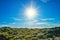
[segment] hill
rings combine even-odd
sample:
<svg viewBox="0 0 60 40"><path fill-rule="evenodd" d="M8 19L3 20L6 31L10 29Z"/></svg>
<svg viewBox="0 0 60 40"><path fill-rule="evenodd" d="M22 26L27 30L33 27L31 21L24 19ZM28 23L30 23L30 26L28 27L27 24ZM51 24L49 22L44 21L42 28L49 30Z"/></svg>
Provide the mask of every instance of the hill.
<svg viewBox="0 0 60 40"><path fill-rule="evenodd" d="M44 29L36 28L32 28L34 29L30 28L32 29L26 28L15 28L5 27L1 27L0 30L0 40L60 40L60 27L48 28L42 28Z"/></svg>

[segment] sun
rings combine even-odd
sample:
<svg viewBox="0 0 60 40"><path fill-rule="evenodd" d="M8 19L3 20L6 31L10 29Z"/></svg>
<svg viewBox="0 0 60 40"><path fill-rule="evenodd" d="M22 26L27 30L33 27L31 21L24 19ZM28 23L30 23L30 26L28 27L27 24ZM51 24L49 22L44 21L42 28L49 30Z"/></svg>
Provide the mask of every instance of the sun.
<svg viewBox="0 0 60 40"><path fill-rule="evenodd" d="M29 19L33 19L36 15L36 9L32 7L28 7L30 8L26 8L25 13L27 18Z"/></svg>
<svg viewBox="0 0 60 40"><path fill-rule="evenodd" d="M35 18L36 18L37 14L37 9L39 8L35 7L35 6L32 0L31 1L30 6L29 4L26 8L25 6L24 14L27 19L31 20Z"/></svg>

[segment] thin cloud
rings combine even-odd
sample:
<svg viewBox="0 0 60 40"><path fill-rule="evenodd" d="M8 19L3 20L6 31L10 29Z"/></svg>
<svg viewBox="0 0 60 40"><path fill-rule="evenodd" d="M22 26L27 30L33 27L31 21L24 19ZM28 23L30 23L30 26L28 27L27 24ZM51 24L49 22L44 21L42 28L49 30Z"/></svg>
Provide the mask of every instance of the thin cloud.
<svg viewBox="0 0 60 40"><path fill-rule="evenodd" d="M31 20L33 21L29 21L24 24L27 26L33 26L44 25L49 25L49 23L47 22L40 22L37 20Z"/></svg>
<svg viewBox="0 0 60 40"><path fill-rule="evenodd" d="M13 18L13 19L19 21L23 19L17 18Z"/></svg>
<svg viewBox="0 0 60 40"><path fill-rule="evenodd" d="M0 25L2 27L7 26L11 26L9 25L3 24L5 25Z"/></svg>
<svg viewBox="0 0 60 40"><path fill-rule="evenodd" d="M36 24L38 25L45 24L50 24L46 22L37 22Z"/></svg>
<svg viewBox="0 0 60 40"><path fill-rule="evenodd" d="M42 1L44 3L46 3L50 1L51 0L39 0Z"/></svg>
<svg viewBox="0 0 60 40"><path fill-rule="evenodd" d="M51 20L55 20L55 18L42 18L44 19L39 19L43 21Z"/></svg>
<svg viewBox="0 0 60 40"><path fill-rule="evenodd" d="M12 24L17 24L15 22L11 22L13 23L9 23Z"/></svg>
<svg viewBox="0 0 60 40"><path fill-rule="evenodd" d="M26 22L28 23L27 24L33 25L34 24L38 22L38 20L30 20Z"/></svg>

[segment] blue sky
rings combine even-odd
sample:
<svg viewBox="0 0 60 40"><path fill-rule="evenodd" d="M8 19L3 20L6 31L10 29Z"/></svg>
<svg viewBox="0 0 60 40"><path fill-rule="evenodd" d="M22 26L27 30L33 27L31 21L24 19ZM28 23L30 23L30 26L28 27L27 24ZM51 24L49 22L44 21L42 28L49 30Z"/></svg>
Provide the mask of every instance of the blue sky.
<svg viewBox="0 0 60 40"><path fill-rule="evenodd" d="M24 27L31 28L43 28L41 27L45 28L43 27L49 27L60 26L60 0L0 0L0 27L6 26L13 27L19 27L26 28ZM33 1L33 4L35 8L39 8L36 10L38 11L37 14L39 15L35 16L37 17L32 20L30 20L26 19L24 12L25 8L27 8L29 5L30 7L31 1Z"/></svg>

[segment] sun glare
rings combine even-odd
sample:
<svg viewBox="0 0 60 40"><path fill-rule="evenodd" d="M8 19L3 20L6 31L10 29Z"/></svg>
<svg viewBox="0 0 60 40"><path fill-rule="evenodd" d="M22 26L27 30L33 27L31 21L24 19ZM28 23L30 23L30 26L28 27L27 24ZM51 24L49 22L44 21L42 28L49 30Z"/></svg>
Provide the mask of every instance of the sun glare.
<svg viewBox="0 0 60 40"><path fill-rule="evenodd" d="M34 7L30 7L26 9L25 13L27 18L29 19L33 19L36 15L36 9L32 8Z"/></svg>
<svg viewBox="0 0 60 40"><path fill-rule="evenodd" d="M35 8L35 6L32 0L31 1L30 5L27 6L24 11L25 14L23 15L25 15L27 19L31 20L35 18L36 18L37 14L37 8Z"/></svg>

